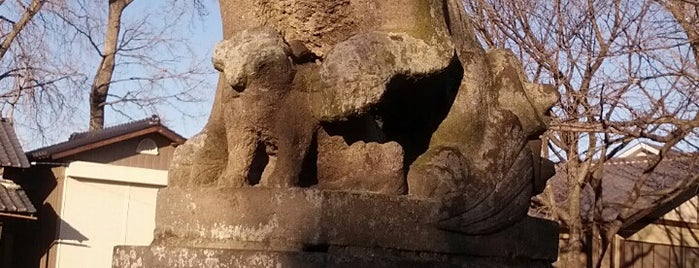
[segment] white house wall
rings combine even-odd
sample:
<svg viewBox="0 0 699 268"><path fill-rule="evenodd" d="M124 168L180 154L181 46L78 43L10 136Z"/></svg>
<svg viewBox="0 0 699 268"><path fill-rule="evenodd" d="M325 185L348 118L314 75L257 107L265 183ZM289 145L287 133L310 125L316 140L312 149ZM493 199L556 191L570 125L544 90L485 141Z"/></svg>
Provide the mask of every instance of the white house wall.
<svg viewBox="0 0 699 268"><path fill-rule="evenodd" d="M61 219L59 230L59 240L56 262L58 268L87 267L111 267L112 252L114 245L148 245L152 241L155 224L155 207L157 191L167 184L167 171L146 169L85 162L73 162L66 170L63 205L59 215Z"/></svg>

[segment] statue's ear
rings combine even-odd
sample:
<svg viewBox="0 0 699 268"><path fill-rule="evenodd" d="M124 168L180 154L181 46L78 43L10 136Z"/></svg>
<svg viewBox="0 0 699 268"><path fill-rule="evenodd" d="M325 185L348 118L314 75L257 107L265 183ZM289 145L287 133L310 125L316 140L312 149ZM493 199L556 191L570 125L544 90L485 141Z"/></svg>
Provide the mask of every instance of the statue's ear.
<svg viewBox="0 0 699 268"><path fill-rule="evenodd" d="M225 59L225 55L223 55L228 46L228 40L223 40L218 42L215 46L214 51L212 57L212 62L215 69L220 72L224 72L225 65L224 64Z"/></svg>

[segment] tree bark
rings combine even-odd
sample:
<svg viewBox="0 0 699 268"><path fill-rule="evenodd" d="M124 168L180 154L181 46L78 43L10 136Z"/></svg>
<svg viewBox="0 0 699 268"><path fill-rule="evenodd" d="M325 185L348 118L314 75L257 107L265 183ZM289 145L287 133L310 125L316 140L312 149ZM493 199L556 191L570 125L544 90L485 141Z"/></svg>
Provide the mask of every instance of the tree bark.
<svg viewBox="0 0 699 268"><path fill-rule="evenodd" d="M585 250L583 246L583 238L584 234L583 227L580 202L582 189L577 177L577 172L569 172L568 176L571 181L569 184L569 200L568 200L570 220L567 224L569 229L569 239L567 244L568 256L565 261L566 265L565 267L586 267L586 261L587 259Z"/></svg>
<svg viewBox="0 0 699 268"><path fill-rule="evenodd" d="M119 35L121 23L121 19L123 11L134 0L109 0L109 9L107 29L105 36L103 50L101 55L102 59L96 73L91 87L90 98L90 113L89 130L98 130L104 128L104 110L115 66L115 61L118 50Z"/></svg>

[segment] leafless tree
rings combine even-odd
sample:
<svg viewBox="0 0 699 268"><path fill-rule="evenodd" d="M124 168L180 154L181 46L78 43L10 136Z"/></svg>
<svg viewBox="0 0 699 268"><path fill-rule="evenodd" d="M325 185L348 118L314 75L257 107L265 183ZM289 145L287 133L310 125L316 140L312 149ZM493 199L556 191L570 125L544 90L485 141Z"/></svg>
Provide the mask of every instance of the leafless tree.
<svg viewBox="0 0 699 268"><path fill-rule="evenodd" d="M3 117L7 117L16 122L17 110L24 119L22 125L33 130L39 136L44 136L45 123L49 122L44 115L51 115L60 120L59 116L72 114L74 110L72 92L61 90L58 84L70 86L85 80L72 66L65 66L49 59L57 52L51 49L56 47L45 37L51 32L41 13L49 3L43 0L17 1L0 1L0 64L0 111Z"/></svg>
<svg viewBox="0 0 699 268"><path fill-rule="evenodd" d="M104 125L104 106L107 102L107 98L116 62L115 60L116 56L120 30L122 22L121 21L123 12L126 7L134 1L132 0L110 0L108 3L109 8L103 48L100 52L101 60L92 83L90 94L90 122L89 124L90 130L102 129ZM85 37L91 38L89 35Z"/></svg>
<svg viewBox="0 0 699 268"><path fill-rule="evenodd" d="M562 92L562 99L555 109L551 129L544 137L549 143L550 156L563 163L568 178L567 201L562 205L556 201L550 187L538 200L549 208L551 215L569 230L568 251L573 253L565 261L567 267L599 266L611 240L623 224L638 208L633 206L642 194L651 194L644 190L644 183L671 148L679 144L688 147L692 145L699 121L697 117L697 80L696 35L696 20L689 27L677 22L666 8L654 1L593 1L476 0L463 2L473 19L479 39L488 47L502 47L511 49L520 56L532 80L555 85ZM634 186L616 219L610 222L600 220L606 204L602 198L602 185L603 163L615 155L635 139L647 139L663 145L659 156L652 159ZM592 220L587 221L581 213L581 197L584 188L592 189L594 198ZM688 177L669 189L663 189L663 197L658 202L672 198L684 187L697 182L695 176ZM595 247L583 247L592 243Z"/></svg>
<svg viewBox="0 0 699 268"><path fill-rule="evenodd" d="M90 130L101 129L104 125L106 107L113 108L116 112L124 114L124 107L145 109L170 100L185 101L197 101L196 94L192 94L205 81L201 74L211 69L207 61L194 62L190 68L183 68L177 65L193 57L188 51L190 47L187 37L181 35L184 20L195 11L202 11L203 2L188 0L173 0L150 9L132 6L140 4L145 5L146 1L121 0L101 1L90 1L81 0L68 2L50 12L60 19L69 37L76 39L64 40L75 45L77 40L81 44L86 45L83 52L91 53L99 59L99 63L93 71L94 75L89 87L89 126Z"/></svg>
<svg viewBox="0 0 699 268"><path fill-rule="evenodd" d="M192 40L188 39L189 30L206 11L204 0L176 0L157 2L125 0L105 1L69 0L23 0L0 1L0 111L4 117L10 117L33 140L55 140L59 133L69 133L85 123L86 103L90 104L90 129L100 129L104 124L105 108L110 108L112 112L129 118L157 112L164 107L179 109L182 102L199 101L199 88L206 88L206 75L213 73L207 58L194 56ZM185 115L189 111L181 110Z"/></svg>
<svg viewBox="0 0 699 268"><path fill-rule="evenodd" d="M664 6L672 15L684 31L687 37L689 44L692 48L695 59L699 59L699 1L695 0L657 0L657 2Z"/></svg>

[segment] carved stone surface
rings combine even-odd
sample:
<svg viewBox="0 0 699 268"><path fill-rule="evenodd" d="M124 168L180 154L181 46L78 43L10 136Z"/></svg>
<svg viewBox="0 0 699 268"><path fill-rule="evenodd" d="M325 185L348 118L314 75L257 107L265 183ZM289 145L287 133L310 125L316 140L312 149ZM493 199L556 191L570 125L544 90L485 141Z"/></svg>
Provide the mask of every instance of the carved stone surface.
<svg viewBox="0 0 699 268"><path fill-rule="evenodd" d="M442 203L441 212L435 222L441 228L472 234L489 233L514 223L526 215L528 201L546 172L535 173L534 160L541 161L526 144L545 130L548 110L559 97L554 88L527 82L520 63L506 50L484 51L475 39L460 2L451 0L320 1L300 0L269 1L263 0L237 0L221 2L225 41L218 45L214 55L214 64L222 76L209 123L193 142L177 152L172 170L171 184L191 187L213 185L238 187L259 184L263 186L282 187L316 185L320 188L370 191L391 194L408 194Z"/></svg>
<svg viewBox="0 0 699 268"><path fill-rule="evenodd" d="M318 132L318 151L317 168L318 188L351 191L363 191L395 195L403 194L407 191L405 181L403 169L403 152L401 146L396 142L381 143L360 141L347 145L342 137L329 135L323 129Z"/></svg>
<svg viewBox="0 0 699 268"><path fill-rule="evenodd" d="M546 261L536 260L515 260L504 258L487 258L475 256L470 257L450 256L441 256L434 254L425 253L373 251L342 249L331 253L255 250L185 248L152 246L117 246L114 250L113 268L170 268L174 267L183 268L236 268L240 267L253 268L321 268L325 267L342 268L385 268L400 267L423 268L543 268L552 267Z"/></svg>
<svg viewBox="0 0 699 268"><path fill-rule="evenodd" d="M154 241L149 249L140 249L138 254L165 252L170 255L165 260L176 261L182 252L199 252L199 256L188 255L193 258L202 258L201 249L230 249L217 251L217 257L240 254L240 250L273 256L280 254L293 258L315 256L326 262L334 258L353 258L359 261L374 264L401 262L424 265L443 265L438 267L478 267L490 260L491 267L529 267L525 264L546 264L555 260L557 255L558 227L556 223L534 218L527 218L494 234L474 236L450 232L437 228L431 223L440 211L438 202L402 196L354 192L304 189L280 189L260 187L248 188L224 188L216 187L193 189L182 189L178 187L168 187L160 192L157 204L159 212ZM275 262L283 263L288 260L273 258ZM392 266L369 266L360 267L391 267ZM337 267L329 264L320 267ZM503 262L508 265L492 265ZM145 267L166 267L150 265ZM207 267L203 266L182 266L187 267Z"/></svg>
<svg viewBox="0 0 699 268"><path fill-rule="evenodd" d="M176 187L169 187L160 192L157 203L158 216L154 241L152 245L174 247L221 248L300 251L325 246L395 249L393 250L499 257L518 257L554 261L557 254L558 227L556 223L534 218L527 218L496 233L478 236L460 234L438 229L433 224L434 218L438 216L440 206L438 202L402 196L392 196L380 194L306 189L279 189L259 187L249 188L217 188L183 189Z"/></svg>
<svg viewBox="0 0 699 268"><path fill-rule="evenodd" d="M201 267L214 259L229 265L293 267L397 267L515 267L546 266L556 258L558 237L556 223L526 217L531 196L541 191L551 173L551 163L537 155L541 145L533 142L546 128L548 110L560 97L553 87L528 82L520 64L509 50L485 50L478 44L460 0L229 0L220 2L225 40L218 44L213 57L214 67L222 72L210 118L202 132L177 149L170 171L170 186L159 193L155 240L150 248L117 248L114 268L141 256L156 268L189 256Z"/></svg>

